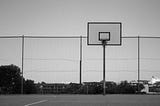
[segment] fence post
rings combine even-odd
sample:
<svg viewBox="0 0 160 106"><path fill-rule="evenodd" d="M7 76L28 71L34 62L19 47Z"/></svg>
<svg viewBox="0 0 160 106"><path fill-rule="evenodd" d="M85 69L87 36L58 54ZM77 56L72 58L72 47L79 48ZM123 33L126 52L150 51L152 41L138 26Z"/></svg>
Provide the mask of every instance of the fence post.
<svg viewBox="0 0 160 106"><path fill-rule="evenodd" d="M23 73L24 61L24 35L22 35L22 58L21 56L22 60L22 70L21 75L22 73L21 78L21 94L23 94L23 87L24 89L23 84Z"/></svg>
<svg viewBox="0 0 160 106"><path fill-rule="evenodd" d="M82 36L80 36L80 77L79 75L80 79L80 84L82 84Z"/></svg>
<svg viewBox="0 0 160 106"><path fill-rule="evenodd" d="M140 81L140 37L138 35L138 84L137 89L138 87L138 92L140 92L139 86L140 84L139 85Z"/></svg>

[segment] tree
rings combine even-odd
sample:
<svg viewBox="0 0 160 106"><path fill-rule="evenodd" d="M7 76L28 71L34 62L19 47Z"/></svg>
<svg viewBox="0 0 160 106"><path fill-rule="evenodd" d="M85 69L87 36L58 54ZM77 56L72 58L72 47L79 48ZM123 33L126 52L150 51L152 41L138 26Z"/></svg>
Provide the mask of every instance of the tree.
<svg viewBox="0 0 160 106"><path fill-rule="evenodd" d="M117 87L117 91L116 89L117 93L126 94L134 94L136 92L136 88L128 83L127 81L121 81L121 82Z"/></svg>
<svg viewBox="0 0 160 106"><path fill-rule="evenodd" d="M80 92L79 89L80 91L81 85L81 84L74 83L70 83L66 88L65 91L65 93L72 94L76 94Z"/></svg>
<svg viewBox="0 0 160 106"><path fill-rule="evenodd" d="M24 93L28 94L32 94L37 93L37 91L36 93L37 89L35 85L33 80L26 79L28 80L25 81L24 88Z"/></svg>
<svg viewBox="0 0 160 106"><path fill-rule="evenodd" d="M116 92L117 84L114 82L106 82L106 93L111 94L115 94Z"/></svg>
<svg viewBox="0 0 160 106"><path fill-rule="evenodd" d="M1 93L9 94L14 93L19 93L21 92L20 88L21 90L21 77L22 79L20 69L18 66L11 64L13 65L10 65L0 66L0 83Z"/></svg>

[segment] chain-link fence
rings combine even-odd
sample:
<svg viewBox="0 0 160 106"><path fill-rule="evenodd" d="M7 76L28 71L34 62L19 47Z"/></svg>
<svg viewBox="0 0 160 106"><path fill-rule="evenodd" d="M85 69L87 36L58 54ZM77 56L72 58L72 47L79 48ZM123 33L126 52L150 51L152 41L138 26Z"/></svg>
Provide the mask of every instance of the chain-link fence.
<svg viewBox="0 0 160 106"><path fill-rule="evenodd" d="M48 83L48 84L55 83L63 83L63 84L67 83L94 82L101 82L103 74L103 65L102 61L103 55L102 46L87 46L87 37L81 36L67 36L63 37L47 36L0 36L0 63L1 67L6 65L10 65L12 64L20 67L21 71L21 75L23 74L24 79L27 80L27 79L32 80L36 83ZM160 52L159 48L160 42L160 37L147 37L130 36L126 37L122 37L122 46L106 46L106 81L111 81L118 82L126 80L129 81L146 80L150 80L154 76L160 78ZM21 83L25 83L22 80ZM39 85L41 88L41 84Z"/></svg>

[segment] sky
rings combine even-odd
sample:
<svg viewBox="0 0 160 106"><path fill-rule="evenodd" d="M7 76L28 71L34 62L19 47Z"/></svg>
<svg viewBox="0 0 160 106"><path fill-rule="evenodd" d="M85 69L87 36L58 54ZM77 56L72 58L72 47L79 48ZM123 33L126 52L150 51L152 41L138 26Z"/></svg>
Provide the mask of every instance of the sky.
<svg viewBox="0 0 160 106"><path fill-rule="evenodd" d="M28 35L35 36L39 35L46 36L87 36L87 22L122 22L122 36L160 36L160 20L160 12L159 14L160 6L160 0L0 0L0 36L15 35ZM25 49L24 76L27 78L34 79L37 83L38 81L55 82L79 82L79 39L25 39ZM123 42L122 47L108 47L107 52L108 59L107 66L109 72L107 74L107 80L111 80L118 81L127 79L128 80L136 80L137 76L136 70L137 70L137 39L124 39ZM98 81L102 80L102 72L101 74L102 66L102 47L90 47L86 45L86 39L83 39L83 81ZM142 79L149 79L154 75L160 77L160 73L156 70L160 69L158 65L160 56L160 52L157 48L157 45L160 45L159 40L147 39L143 39L141 42L141 66L142 70L150 70L142 74ZM21 39L8 39L0 38L0 48L3 52L0 53L0 61L2 65L7 64L15 64L21 67ZM135 72L116 72L116 70L130 70ZM151 73L152 68L154 67L155 72Z"/></svg>
<svg viewBox="0 0 160 106"><path fill-rule="evenodd" d="M159 36L160 31L156 29L160 27L160 20L159 22L160 14L159 12L160 8L159 6L160 2L159 0L0 0L0 12L1 16L0 21L0 34L18 34L23 35L21 34L28 35L56 35L86 35L86 26L87 22L94 21L106 22L111 21L117 21L123 23L123 35L148 35Z"/></svg>

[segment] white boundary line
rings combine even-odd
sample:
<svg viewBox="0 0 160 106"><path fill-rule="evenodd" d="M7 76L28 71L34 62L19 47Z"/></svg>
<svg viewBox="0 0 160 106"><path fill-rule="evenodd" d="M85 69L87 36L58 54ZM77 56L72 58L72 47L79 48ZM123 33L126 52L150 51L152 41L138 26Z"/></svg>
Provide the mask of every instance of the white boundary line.
<svg viewBox="0 0 160 106"><path fill-rule="evenodd" d="M48 101L49 100L42 100L40 101L34 102L29 104L23 105L25 106L29 106L37 104Z"/></svg>

